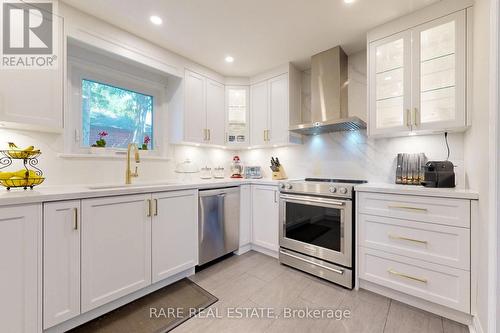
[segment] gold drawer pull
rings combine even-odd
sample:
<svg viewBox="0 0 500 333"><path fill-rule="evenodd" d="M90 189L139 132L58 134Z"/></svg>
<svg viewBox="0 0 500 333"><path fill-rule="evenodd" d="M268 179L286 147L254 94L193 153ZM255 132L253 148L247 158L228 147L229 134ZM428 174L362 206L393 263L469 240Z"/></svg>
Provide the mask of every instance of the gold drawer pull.
<svg viewBox="0 0 500 333"><path fill-rule="evenodd" d="M387 270L388 273L398 276L408 279L417 281L422 283L426 283L429 281L425 278L422 278L416 277L402 273L396 271L392 269Z"/></svg>
<svg viewBox="0 0 500 333"><path fill-rule="evenodd" d="M413 242L424 244L426 244L429 242L427 241L415 239L399 236L389 234L389 238L394 239L403 240Z"/></svg>
<svg viewBox="0 0 500 333"><path fill-rule="evenodd" d="M147 205L147 215L145 216L150 217L152 216L152 201L151 199L147 199L146 201Z"/></svg>
<svg viewBox="0 0 500 333"><path fill-rule="evenodd" d="M78 230L78 208L74 207L76 208L73 208L73 228L74 230Z"/></svg>
<svg viewBox="0 0 500 333"><path fill-rule="evenodd" d="M407 127L409 127L411 129L412 122L411 111L410 109L406 109L406 121Z"/></svg>
<svg viewBox="0 0 500 333"><path fill-rule="evenodd" d="M417 211L426 212L429 211L425 208L422 208L407 206L393 205L389 205L388 208L393 209L403 209Z"/></svg>

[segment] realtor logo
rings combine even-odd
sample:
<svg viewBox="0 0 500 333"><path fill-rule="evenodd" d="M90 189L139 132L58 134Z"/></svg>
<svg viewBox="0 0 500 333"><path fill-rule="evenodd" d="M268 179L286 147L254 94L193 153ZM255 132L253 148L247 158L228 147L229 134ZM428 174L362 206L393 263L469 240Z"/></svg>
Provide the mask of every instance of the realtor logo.
<svg viewBox="0 0 500 333"><path fill-rule="evenodd" d="M57 21L54 12L54 3L51 1L33 1L11 0L4 0L2 7L2 58L1 67L5 69L20 68L26 69L45 68L57 68L57 57L55 53L55 34Z"/></svg>

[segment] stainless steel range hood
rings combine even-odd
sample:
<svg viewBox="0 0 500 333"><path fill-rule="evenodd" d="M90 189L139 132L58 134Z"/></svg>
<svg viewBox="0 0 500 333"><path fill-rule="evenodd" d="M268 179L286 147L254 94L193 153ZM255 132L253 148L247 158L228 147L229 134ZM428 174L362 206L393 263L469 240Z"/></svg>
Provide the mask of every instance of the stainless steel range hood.
<svg viewBox="0 0 500 333"><path fill-rule="evenodd" d="M302 114L302 119L303 123L296 125L290 127L290 131L307 135L350 130L356 130L366 128L366 123L358 117L348 115L348 69L347 56L340 46L333 48L312 56L311 61L311 109L310 114Z"/></svg>

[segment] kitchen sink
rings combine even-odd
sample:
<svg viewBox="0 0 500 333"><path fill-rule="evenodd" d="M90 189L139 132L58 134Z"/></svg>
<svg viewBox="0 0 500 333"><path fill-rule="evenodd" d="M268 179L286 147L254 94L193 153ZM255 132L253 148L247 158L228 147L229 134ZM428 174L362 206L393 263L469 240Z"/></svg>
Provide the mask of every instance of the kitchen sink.
<svg viewBox="0 0 500 333"><path fill-rule="evenodd" d="M89 186L88 188L92 190L96 190L117 189L131 188L144 187L151 187L158 186L173 185L180 184L180 182L172 181L168 181L164 182L145 182L129 184L105 184L101 185Z"/></svg>

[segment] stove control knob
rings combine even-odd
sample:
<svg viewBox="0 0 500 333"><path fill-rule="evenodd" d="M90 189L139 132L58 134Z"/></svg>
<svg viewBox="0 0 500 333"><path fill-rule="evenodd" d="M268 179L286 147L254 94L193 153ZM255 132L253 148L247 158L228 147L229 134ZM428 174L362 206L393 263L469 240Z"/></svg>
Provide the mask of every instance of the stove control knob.
<svg viewBox="0 0 500 333"><path fill-rule="evenodd" d="M345 187L341 187L339 190L340 193L343 194L347 194L348 191L347 190Z"/></svg>
<svg viewBox="0 0 500 333"><path fill-rule="evenodd" d="M285 186L285 188L289 190L292 189L292 185L290 183L286 183Z"/></svg>
<svg viewBox="0 0 500 333"><path fill-rule="evenodd" d="M279 187L281 188L279 189L285 189L285 183L280 183Z"/></svg>
<svg viewBox="0 0 500 333"><path fill-rule="evenodd" d="M329 192L332 193L336 193L337 192L337 188L333 186L332 185L329 189Z"/></svg>

